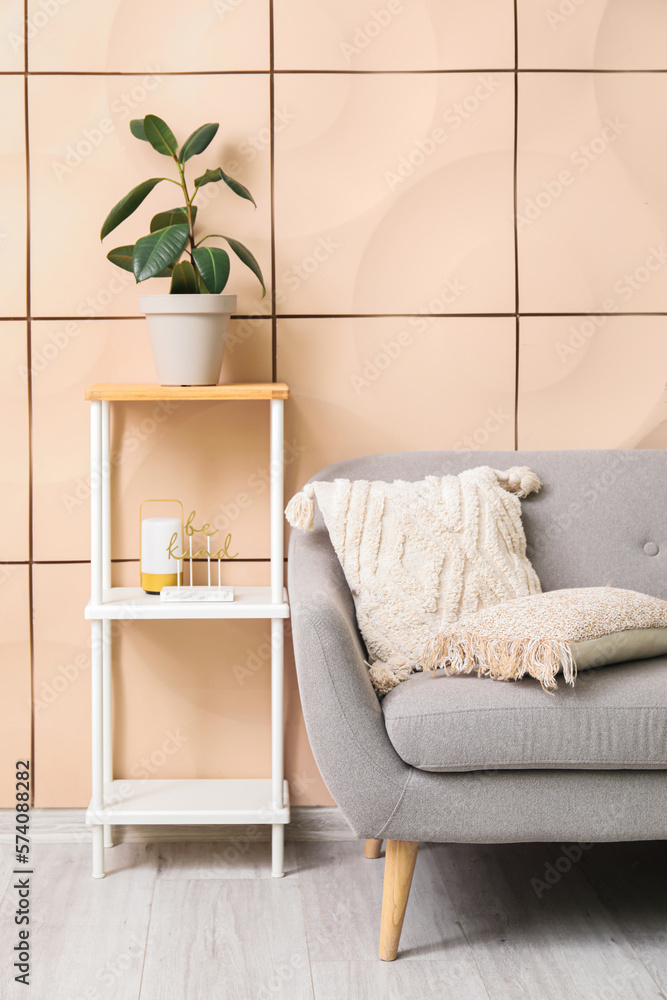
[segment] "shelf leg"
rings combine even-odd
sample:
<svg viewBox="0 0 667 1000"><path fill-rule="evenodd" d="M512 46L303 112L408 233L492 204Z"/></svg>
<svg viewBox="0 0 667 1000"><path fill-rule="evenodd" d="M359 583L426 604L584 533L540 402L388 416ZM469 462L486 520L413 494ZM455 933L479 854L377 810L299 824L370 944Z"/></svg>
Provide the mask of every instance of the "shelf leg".
<svg viewBox="0 0 667 1000"><path fill-rule="evenodd" d="M272 619L271 626L272 669L271 676L271 705L272 717L271 722L272 744L272 808L279 809L283 807L284 761L283 684L283 662L284 632L282 619ZM284 873L284 824L272 824L272 873L274 877L282 877Z"/></svg>
<svg viewBox="0 0 667 1000"><path fill-rule="evenodd" d="M111 588L111 488L110 407L109 401L101 401L100 454L101 558L102 593ZM105 785L113 780L112 684L111 661L111 622L103 621L102 678L103 720L102 726L103 740L103 780ZM104 847L113 847L113 827L108 823L104 828Z"/></svg>
<svg viewBox="0 0 667 1000"><path fill-rule="evenodd" d="M284 824L272 824L272 876L276 878L284 878Z"/></svg>
<svg viewBox="0 0 667 1000"><path fill-rule="evenodd" d="M93 604L100 605L103 596L104 534L104 518L103 419L102 402L93 400L90 405L91 445L91 599ZM92 752L92 809L97 810L102 808L104 791L103 786L103 636L102 620L92 620L91 625L91 708ZM93 877L99 878L104 877L104 827L98 824L93 826Z"/></svg>
<svg viewBox="0 0 667 1000"><path fill-rule="evenodd" d="M91 624L91 712L92 734L92 797L91 804L94 812L103 808L104 785L103 764L103 634L102 620L94 620ZM100 878L105 876L104 861L104 826L97 824L93 826L93 877Z"/></svg>
<svg viewBox="0 0 667 1000"><path fill-rule="evenodd" d="M103 782L105 786L113 781L113 740L112 691L111 644L111 632L112 622L104 620L103 625L102 680L103 718L102 728L103 740ZM104 847L114 847L113 826L107 823L104 827Z"/></svg>
<svg viewBox="0 0 667 1000"><path fill-rule="evenodd" d="M271 440L270 455L270 488L271 586L273 603L283 603L284 572L284 518L283 514L284 500L284 445L283 436L284 414L282 400L272 400L270 404L271 408L270 435Z"/></svg>
<svg viewBox="0 0 667 1000"><path fill-rule="evenodd" d="M91 599L94 604L100 604L102 600L103 581L102 561L103 546L102 473L102 415L101 404L98 400L90 403L91 435L91 549Z"/></svg>
<svg viewBox="0 0 667 1000"><path fill-rule="evenodd" d="M282 400L272 400L270 406L270 434L271 442L270 459L271 582L272 600L274 604L282 603L284 582L284 521L283 517L284 495L284 408ZM283 662L284 632L282 619L272 619L271 645L272 649L271 677L272 785L272 802L274 810L283 808L284 758L283 677ZM272 824L272 876L279 877L284 876L284 824Z"/></svg>
<svg viewBox="0 0 667 1000"><path fill-rule="evenodd" d="M92 877L98 879L105 878L104 855L104 826L100 825L92 826L93 848L93 864Z"/></svg>
<svg viewBox="0 0 667 1000"><path fill-rule="evenodd" d="M101 498L101 548L102 584L103 592L111 587L111 503L110 499L111 477L110 436L110 405L108 401L102 401L101 406L100 450Z"/></svg>

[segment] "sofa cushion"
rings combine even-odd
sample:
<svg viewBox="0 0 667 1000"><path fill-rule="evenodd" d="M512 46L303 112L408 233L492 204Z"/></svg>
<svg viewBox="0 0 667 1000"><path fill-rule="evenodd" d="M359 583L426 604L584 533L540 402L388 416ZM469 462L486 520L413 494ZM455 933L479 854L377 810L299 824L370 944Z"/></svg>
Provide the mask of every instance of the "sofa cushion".
<svg viewBox="0 0 667 1000"><path fill-rule="evenodd" d="M485 466L469 469L456 476L430 476L416 482L397 480L392 482L340 479L307 484L288 504L285 515L292 526L307 530L312 529L316 498L354 599L358 624L368 650L371 681L380 697L421 667L424 644L462 616L511 598L540 593L540 582L525 554L526 542L522 524L520 498L539 490L541 481L526 467L513 467L503 472Z"/></svg>
<svg viewBox="0 0 667 1000"><path fill-rule="evenodd" d="M510 682L528 675L537 678L545 689L557 689L556 675L561 671L567 683L574 686L578 670L615 663L667 654L667 601L645 594L614 587L568 588L511 600L465 617L428 642L424 657L424 667L433 671L440 666L447 674L472 673Z"/></svg>
<svg viewBox="0 0 667 1000"><path fill-rule="evenodd" d="M527 678L508 684L495 684L473 675L416 674L387 694L382 703L387 733L398 755L409 765L428 771L466 771L492 769L667 769L667 655L587 671L581 675L575 688L563 687L555 695L547 696L536 679Z"/></svg>

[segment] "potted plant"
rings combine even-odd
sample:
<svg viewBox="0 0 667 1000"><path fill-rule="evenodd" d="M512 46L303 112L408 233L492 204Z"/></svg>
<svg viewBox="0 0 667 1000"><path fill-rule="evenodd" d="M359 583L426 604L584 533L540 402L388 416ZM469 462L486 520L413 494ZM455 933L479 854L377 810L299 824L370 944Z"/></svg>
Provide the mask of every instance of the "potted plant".
<svg viewBox="0 0 667 1000"><path fill-rule="evenodd" d="M205 151L218 131L219 123L207 123L196 129L180 147L169 126L154 114L130 121L130 130L137 139L147 142L160 154L173 158L179 180L168 177L153 177L137 185L113 207L103 224L100 235L102 240L134 212L152 190L163 180L180 186L183 203L178 207L159 212L151 220L149 233L132 245L116 247L106 255L111 262L134 274L137 283L155 277L170 278L169 294L141 295L140 306L146 315L159 382L164 385L209 385L218 383L230 317L236 306L236 295L221 295L226 285L230 269L230 257L225 249L204 244L213 239L223 239L235 254L256 276L266 294L262 272L253 254L239 241L221 234L196 235L197 207L194 202L200 189L208 184L222 181L238 196L257 206L249 190L219 167L207 170L195 179L191 194L185 176L185 165L190 158Z"/></svg>

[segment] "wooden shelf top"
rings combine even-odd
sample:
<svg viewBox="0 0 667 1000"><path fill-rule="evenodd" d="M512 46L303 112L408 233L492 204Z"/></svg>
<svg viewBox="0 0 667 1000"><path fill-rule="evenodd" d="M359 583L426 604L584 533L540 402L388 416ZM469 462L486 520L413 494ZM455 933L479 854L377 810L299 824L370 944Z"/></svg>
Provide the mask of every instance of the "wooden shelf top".
<svg viewBox="0 0 667 1000"><path fill-rule="evenodd" d="M156 384L140 384L124 383L96 384L85 389L85 399L89 401L148 401L171 400L261 400L288 399L290 394L289 387L284 383L239 383L208 386L164 386Z"/></svg>

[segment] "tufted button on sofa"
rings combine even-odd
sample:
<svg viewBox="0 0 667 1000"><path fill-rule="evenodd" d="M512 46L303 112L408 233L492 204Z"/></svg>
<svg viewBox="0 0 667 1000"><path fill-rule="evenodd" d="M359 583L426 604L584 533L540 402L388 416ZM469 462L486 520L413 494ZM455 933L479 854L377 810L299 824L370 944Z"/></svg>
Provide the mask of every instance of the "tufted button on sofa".
<svg viewBox="0 0 667 1000"><path fill-rule="evenodd" d="M383 839L387 841L379 957L389 961L396 957L419 841L486 843L568 840L584 842L667 838L667 656L581 672L575 687L549 697L531 677L508 685L472 676L435 678L416 673L379 701L368 679L367 656L356 622L353 600L318 510L313 532L291 532L288 571L296 665L305 720L314 756L330 792L358 836L366 839L366 856L378 857ZM313 479L419 480L428 475L454 474L481 464L503 469L518 464L532 468L543 481L543 490L521 502L529 555L545 590L608 585L632 589L667 599L667 566L661 556L667 542L667 451L583 451L539 452L409 452L349 459L325 469Z"/></svg>

